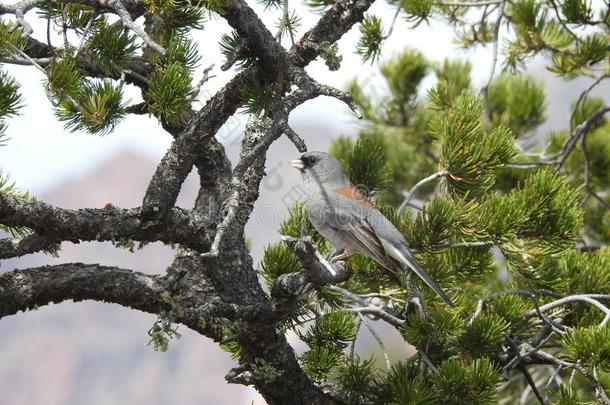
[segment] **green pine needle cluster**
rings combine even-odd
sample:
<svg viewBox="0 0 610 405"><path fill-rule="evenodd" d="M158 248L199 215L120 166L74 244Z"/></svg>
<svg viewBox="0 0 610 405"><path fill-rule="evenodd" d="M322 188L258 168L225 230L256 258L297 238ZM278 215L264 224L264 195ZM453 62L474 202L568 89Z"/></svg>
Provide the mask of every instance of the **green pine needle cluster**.
<svg viewBox="0 0 610 405"><path fill-rule="evenodd" d="M268 113L277 92L272 83L254 79L248 82L241 88L241 103L243 112L254 115L258 117L263 117Z"/></svg>
<svg viewBox="0 0 610 405"><path fill-rule="evenodd" d="M168 65L159 67L149 76L149 85L148 90L145 94L145 100L148 106L148 110L163 122L167 122L171 125L182 124L186 118L186 114L192 102L196 95L192 86L191 73L189 69L184 65L180 63L173 63Z"/></svg>
<svg viewBox="0 0 610 405"><path fill-rule="evenodd" d="M358 358L346 362L339 368L337 380L340 395L345 398L348 404L372 404L376 403L375 390L375 366L372 359L362 360Z"/></svg>
<svg viewBox="0 0 610 405"><path fill-rule="evenodd" d="M404 0L402 3L402 9L406 13L406 17L407 21L414 22L416 26L425 20L427 22L432 12L433 1L429 0Z"/></svg>
<svg viewBox="0 0 610 405"><path fill-rule="evenodd" d="M508 19L515 34L514 38L507 42L505 49L506 59L506 67L513 70L522 68L526 61L539 54L549 55L550 63L549 70L561 76L572 77L583 74L587 74L604 63L610 50L610 42L604 30L585 30L583 35L575 34L577 28L594 27L608 17L604 10L600 10L600 20L596 19L592 4L587 0L568 0L558 3L546 3L533 0L519 0L508 5L505 11ZM466 39L469 33L465 30Z"/></svg>
<svg viewBox="0 0 610 405"><path fill-rule="evenodd" d="M261 267L262 275L269 285L281 275L301 271L302 267L296 255L289 249L285 243L279 242L265 248L263 261L261 263Z"/></svg>
<svg viewBox="0 0 610 405"><path fill-rule="evenodd" d="M465 355L475 358L483 357L492 354L500 355L501 349L501 344L506 340L505 333L509 327L508 321L493 313L485 314L476 318L471 323L467 323L457 340L457 344Z"/></svg>
<svg viewBox="0 0 610 405"><path fill-rule="evenodd" d="M317 12L322 13L326 11L336 3L336 0L305 0L305 5L311 8Z"/></svg>
<svg viewBox="0 0 610 405"><path fill-rule="evenodd" d="M566 185L563 179L555 174L550 170L540 170L527 178L520 189L512 195L525 203L521 212L526 214L526 219L519 227L517 233L521 238L530 239L536 238L536 242L542 246L546 246L545 253L559 252L568 247L576 241L583 223L578 197L574 189Z"/></svg>
<svg viewBox="0 0 610 405"><path fill-rule="evenodd" d="M56 27L64 27L64 24L67 29L73 29L80 33L84 32L85 29L92 19L95 19L98 14L94 8L90 6L72 3L44 3L37 11L40 16L45 19L50 19Z"/></svg>
<svg viewBox="0 0 610 405"><path fill-rule="evenodd" d="M544 90L542 84L534 80L531 76L523 75L514 75L504 74L496 78L491 84L488 89L489 107L489 113L492 121L503 125L510 129L515 134L523 134L540 125L545 121L545 99Z"/></svg>
<svg viewBox="0 0 610 405"><path fill-rule="evenodd" d="M561 5L561 10L562 14L566 17L566 21L571 23L578 24L586 24L592 20L594 16L592 8L590 2L586 0L565 0Z"/></svg>
<svg viewBox="0 0 610 405"><path fill-rule="evenodd" d="M70 57L66 57L62 59L55 59L47 68L47 90L49 95L57 104L55 113L59 120L65 122L66 128L72 131L83 130L92 134L105 134L111 132L114 128L125 116L122 88L113 84L110 80L98 81L93 81L85 78L75 59Z"/></svg>
<svg viewBox="0 0 610 405"><path fill-rule="evenodd" d="M310 350L304 353L301 357L301 361L305 371L317 381L323 381L328 378L332 370L342 366L347 358L340 353L357 337L358 325L355 319L354 315L344 310L334 310L317 318L312 326L304 333L300 333L300 338L309 346Z"/></svg>
<svg viewBox="0 0 610 405"><path fill-rule="evenodd" d="M585 404L582 397L579 392L572 387L571 386L561 385L555 393L552 404L555 405L580 405Z"/></svg>
<svg viewBox="0 0 610 405"><path fill-rule="evenodd" d="M72 131L83 130L92 134L105 134L111 132L114 128L125 116L124 105L122 101L122 89L107 81L99 83L88 83L84 85L80 92L73 97L69 97L60 101L56 113L59 120L65 122L66 128Z"/></svg>
<svg viewBox="0 0 610 405"><path fill-rule="evenodd" d="M363 20L360 26L360 37L355 49L356 53L362 57L363 61L368 61L372 63L379 59L381 52L381 48L384 38L384 34L382 22L380 18L374 15L366 15Z"/></svg>
<svg viewBox="0 0 610 405"><path fill-rule="evenodd" d="M602 370L610 371L610 328L606 326L602 328L595 326L593 327L572 329L563 336L562 343L571 361L576 362L586 367L596 367Z"/></svg>
<svg viewBox="0 0 610 405"><path fill-rule="evenodd" d="M197 67L201 59L196 43L191 39L184 35L178 32L173 32L162 42L166 51L164 54L154 53L150 54L150 58L153 64L158 68L166 66L173 63L177 63L186 67L191 71Z"/></svg>
<svg viewBox="0 0 610 405"><path fill-rule="evenodd" d="M244 40L239 35L235 30L234 30L227 34L222 34L220 44L221 52L225 57L227 59L232 59L234 58L236 66L240 69L244 69L252 66L256 62L256 57L249 52Z"/></svg>
<svg viewBox="0 0 610 405"><path fill-rule="evenodd" d="M420 375L418 366L412 358L411 360L394 363L388 373L380 376L375 388L377 403L390 404L406 404L429 405L435 405L438 403L431 383Z"/></svg>
<svg viewBox="0 0 610 405"><path fill-rule="evenodd" d="M468 193L474 194L487 191L494 183L494 173L496 169L512 161L517 153L514 144L514 136L508 128L496 127L487 133L484 131L481 120L482 108L481 101L472 96L465 94L458 98L446 114L440 115L432 123L431 131L440 139L440 165L448 171L447 182L451 191L461 195Z"/></svg>
<svg viewBox="0 0 610 405"><path fill-rule="evenodd" d="M590 253L572 251L562 257L561 261L558 265L560 272L561 278L566 281L562 286L562 291L571 294L604 294L610 291L610 274L607 270L610 265L610 249L606 248Z"/></svg>
<svg viewBox="0 0 610 405"><path fill-rule="evenodd" d="M7 57L14 56L15 49L21 50L25 47L27 40L22 34L22 29L14 26L16 25L12 22L0 20L0 57Z"/></svg>
<svg viewBox="0 0 610 405"><path fill-rule="evenodd" d="M455 346L460 329L464 325L464 321L460 317L455 311L448 310L439 306L429 307L427 316L423 318L416 314L411 315L405 325L400 331L406 341L428 354L433 362L439 362L456 354Z"/></svg>
<svg viewBox="0 0 610 405"><path fill-rule="evenodd" d="M301 18L297 14L295 9L291 13L281 17L276 24L276 28L278 29L278 37L280 41L286 36L290 38L292 43L294 43L295 37L298 29L301 24Z"/></svg>
<svg viewBox="0 0 610 405"><path fill-rule="evenodd" d="M5 72L0 69L0 147L6 140L5 133L6 126L5 119L17 115L19 110L23 103L23 100L19 91L19 83Z"/></svg>
<svg viewBox="0 0 610 405"><path fill-rule="evenodd" d="M347 173L353 184L357 186L361 192L366 195L371 195L378 191L386 188L392 183L392 170L387 163L386 151L387 147L381 134L370 133L360 137L354 142L347 138L339 138L333 145L330 151L343 165Z"/></svg>
<svg viewBox="0 0 610 405"><path fill-rule="evenodd" d="M135 36L119 25L115 24L109 25L102 24L94 29L86 45L86 52L97 65L104 74L113 77L119 77L130 58L134 56L135 52L138 48L135 42Z"/></svg>
<svg viewBox="0 0 610 405"><path fill-rule="evenodd" d="M18 189L13 181L11 181L9 175L0 170L0 195L15 197L21 199L26 200L32 198L28 192L23 192ZM13 238L21 238L25 236L30 232L27 228L23 227L13 227L0 224L0 231L10 234Z"/></svg>
<svg viewBox="0 0 610 405"><path fill-rule="evenodd" d="M79 67L77 61L73 58L64 58L62 59L56 59L51 62L47 68L47 90L54 99L59 100L72 97L76 97L82 90L85 81L83 72Z"/></svg>
<svg viewBox="0 0 610 405"><path fill-rule="evenodd" d="M438 390L438 396L441 403L460 405L472 405L470 404L491 405L497 403L497 396L496 389L499 383L501 377L493 363L489 359L475 359L469 364L463 360L451 359L444 362L438 367L438 375L434 376L435 386Z"/></svg>
<svg viewBox="0 0 610 405"><path fill-rule="evenodd" d="M257 2L265 7L265 10L274 9L280 8L282 5L282 1L278 0L257 0Z"/></svg>
<svg viewBox="0 0 610 405"><path fill-rule="evenodd" d="M189 1L179 0L146 0L146 5L149 11L150 19L157 37L168 36L175 32L184 33L194 29L202 29L205 13L203 9ZM214 2L201 2L200 4L212 11L218 11L224 8L225 0L222 0L222 4Z"/></svg>

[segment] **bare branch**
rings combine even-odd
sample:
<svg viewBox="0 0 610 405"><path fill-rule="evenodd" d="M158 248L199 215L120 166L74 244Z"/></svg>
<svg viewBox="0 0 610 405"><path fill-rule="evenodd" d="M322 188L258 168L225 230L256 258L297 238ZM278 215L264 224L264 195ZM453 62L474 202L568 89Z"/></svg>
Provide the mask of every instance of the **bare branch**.
<svg viewBox="0 0 610 405"><path fill-rule="evenodd" d="M351 312L369 315L382 319L388 323L398 328L403 325L405 321L394 316L389 314L378 307L374 306L369 306L365 307L356 307L350 308Z"/></svg>
<svg viewBox="0 0 610 405"><path fill-rule="evenodd" d="M291 128L287 122L281 125L283 132L292 142L295 146L299 152L303 153L307 151L307 147L303 139Z"/></svg>
<svg viewBox="0 0 610 405"><path fill-rule="evenodd" d="M362 313L358 313L358 316L361 320L374 338L380 347L382 351L388 372L391 368L391 364L389 356L386 348L382 340L373 327L370 322Z"/></svg>
<svg viewBox="0 0 610 405"><path fill-rule="evenodd" d="M532 357L532 363L542 360L547 364L552 364L559 367L572 369L578 371L590 381L594 386L599 400L606 405L610 405L610 400L606 394L603 386L601 382L594 373L589 372L586 368L577 363L573 363L557 358L549 353L535 348L525 343L521 345L526 355Z"/></svg>
<svg viewBox="0 0 610 405"><path fill-rule="evenodd" d="M24 0L13 5L12 10L16 17L18 25L20 25L23 29L23 35L28 36L34 32L30 24L25 21L25 13L39 4L43 2L43 0ZM9 6L3 6L8 9Z"/></svg>
<svg viewBox="0 0 610 405"><path fill-rule="evenodd" d="M331 284L334 284L345 281L351 276L351 270L346 266L344 262L338 262L331 264L322 257L315 247L313 241L310 237L298 238L283 236L282 239L297 256L303 266L305 272L308 276L308 282L312 282L314 287L319 287Z"/></svg>
<svg viewBox="0 0 610 405"><path fill-rule="evenodd" d="M26 200L15 197L0 194L0 223L9 226L21 226L34 230L49 243L58 243L62 241L114 241L127 239L145 242L160 241L180 244L200 251L206 249L209 245L209 239L206 234L206 223L193 214L179 208L174 208L163 224L163 229L159 229L155 223L143 221L140 217L140 209L119 209L109 204L107 208L71 210L56 207L34 199ZM34 247L27 248L33 251Z"/></svg>
<svg viewBox="0 0 610 405"><path fill-rule="evenodd" d="M606 326L606 325L610 320L610 309L601 303L597 298L601 298L599 295L591 295L584 294L580 295L572 295L565 297L544 305L539 308L539 312L543 313L558 307L568 304L578 302L584 302L594 306L605 313L605 316L602 322L599 326L600 329ZM524 318L530 318L538 314L538 311L530 311L523 314ZM601 297L610 299L610 295L602 295Z"/></svg>
<svg viewBox="0 0 610 405"><path fill-rule="evenodd" d="M527 369L526 366L522 365L517 368L523 375L529 387L541 405L546 405L546 402L540 393L537 387L536 383ZM526 389L522 395L521 403L525 403L527 396L528 391Z"/></svg>
<svg viewBox="0 0 610 405"><path fill-rule="evenodd" d="M405 198L401 204L398 209L398 213L402 213L409 204L412 198L417 191L426 184L434 181L439 178L448 176L449 172L445 170L433 174L423 179L418 182L410 189Z"/></svg>
<svg viewBox="0 0 610 405"><path fill-rule="evenodd" d="M211 64L203 70L203 74L202 77L194 88L194 94L199 95L200 92L202 87L207 81L216 76L212 74L210 74L215 65Z"/></svg>
<svg viewBox="0 0 610 405"><path fill-rule="evenodd" d="M396 23L401 10L403 9L403 5L402 4L398 4L391 22L390 27L387 33L383 38L384 40L390 37L392 34Z"/></svg>
<svg viewBox="0 0 610 405"><path fill-rule="evenodd" d="M124 269L94 264L68 263L54 266L48 266L7 272L0 275L0 317L31 309L54 302L56 303L70 299L77 301L90 299L118 304L147 312L157 313L161 308L166 306L159 296L163 286L159 277Z"/></svg>
<svg viewBox="0 0 610 405"><path fill-rule="evenodd" d="M110 0L108 4L116 11L117 15L121 18L123 25L131 30L142 39L147 46L162 54L165 54L165 49L150 38L146 32L137 24L133 21L128 10L126 8L122 1L123 0Z"/></svg>
<svg viewBox="0 0 610 405"><path fill-rule="evenodd" d="M604 80L610 78L610 74L604 74L599 77L587 88L580 94L573 108L570 118L570 132L574 132L574 125L575 117L576 113L584 100L596 86Z"/></svg>
<svg viewBox="0 0 610 405"><path fill-rule="evenodd" d="M56 253L59 247L58 243L54 239L36 234L32 234L20 239L0 239L0 259L5 259L22 256L41 251Z"/></svg>
<svg viewBox="0 0 610 405"><path fill-rule="evenodd" d="M51 58L44 58L40 59L30 58L26 58L20 59L14 58L0 57L0 63L11 64L15 65L28 66L34 66L36 67L50 63Z"/></svg>
<svg viewBox="0 0 610 405"><path fill-rule="evenodd" d="M492 59L488 79L482 90L484 101L484 129L488 127L490 119L489 100L488 93L489 95L489 87L493 80L495 74L498 56L499 40L499 36L500 28L504 14L504 8L507 1L501 1L498 16L494 26L493 34L494 36L493 40Z"/></svg>
<svg viewBox="0 0 610 405"><path fill-rule="evenodd" d="M597 110L588 118L576 127L564 145L563 149L557 156L553 156L552 158L561 157L555 171L558 172L566 161L570 154L576 146L579 140L589 131L592 126L603 118L606 113L610 111L610 107L604 106Z"/></svg>
<svg viewBox="0 0 610 405"><path fill-rule="evenodd" d="M44 68L39 64L39 61L32 58L26 53L21 50L10 43L6 42L5 45L9 47L16 54L22 57L25 61L29 62L29 64L34 66L46 76L46 72ZM47 60L49 59L45 59L43 61Z"/></svg>
<svg viewBox="0 0 610 405"><path fill-rule="evenodd" d="M0 274L0 318L22 311L26 311L52 303L57 303L67 300L79 301L92 300L117 304L142 311L157 314L171 309L169 304L163 300L161 293L165 290L165 285L161 277L110 266L103 266L98 264L67 263L58 265L16 270ZM190 318L183 316L175 320L219 342L222 337L222 330L216 323L208 322L205 326L199 322L199 318Z"/></svg>

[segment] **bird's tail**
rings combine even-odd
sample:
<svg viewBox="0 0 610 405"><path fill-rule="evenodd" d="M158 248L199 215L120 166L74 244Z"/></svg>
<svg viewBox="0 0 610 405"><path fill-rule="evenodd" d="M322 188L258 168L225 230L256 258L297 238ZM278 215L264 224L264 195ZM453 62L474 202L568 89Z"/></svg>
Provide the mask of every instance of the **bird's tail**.
<svg viewBox="0 0 610 405"><path fill-rule="evenodd" d="M449 306L453 307L454 305L450 299L446 294L436 283L427 272L421 265L413 256L407 248L401 249L400 256L403 262L403 265L407 266L421 278L424 283L438 294Z"/></svg>

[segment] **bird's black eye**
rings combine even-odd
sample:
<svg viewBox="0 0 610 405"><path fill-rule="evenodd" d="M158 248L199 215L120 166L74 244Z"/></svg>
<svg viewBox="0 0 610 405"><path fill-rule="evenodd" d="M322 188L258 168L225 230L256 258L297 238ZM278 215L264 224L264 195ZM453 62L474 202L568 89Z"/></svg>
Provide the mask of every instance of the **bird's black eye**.
<svg viewBox="0 0 610 405"><path fill-rule="evenodd" d="M310 167L316 162L316 158L313 156L302 156L301 159L306 167Z"/></svg>

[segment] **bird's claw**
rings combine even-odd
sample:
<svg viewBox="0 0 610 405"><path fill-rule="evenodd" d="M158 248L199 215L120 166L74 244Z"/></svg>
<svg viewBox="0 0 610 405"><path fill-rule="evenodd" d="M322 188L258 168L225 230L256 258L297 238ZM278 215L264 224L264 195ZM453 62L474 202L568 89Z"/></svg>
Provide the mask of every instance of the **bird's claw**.
<svg viewBox="0 0 610 405"><path fill-rule="evenodd" d="M355 255L355 253L350 251L345 250L340 253L341 254L334 255L328 260L331 264L335 263L339 261L345 261Z"/></svg>

